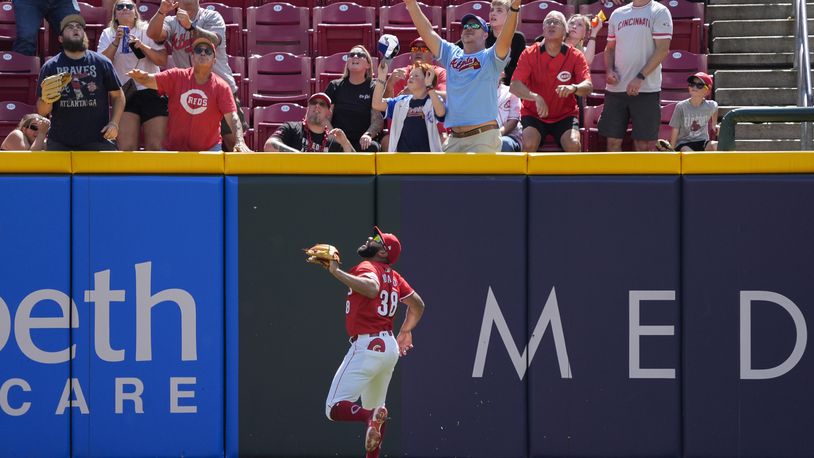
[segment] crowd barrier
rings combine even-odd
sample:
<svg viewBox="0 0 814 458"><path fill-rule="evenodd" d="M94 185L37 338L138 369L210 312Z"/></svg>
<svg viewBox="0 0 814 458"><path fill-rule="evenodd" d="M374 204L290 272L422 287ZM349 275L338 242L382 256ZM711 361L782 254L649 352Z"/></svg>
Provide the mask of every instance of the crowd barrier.
<svg viewBox="0 0 814 458"><path fill-rule="evenodd" d="M0 153L0 457L290 456L361 456L364 426L330 422L324 415L328 385L347 348L344 319L346 289L319 267L304 263L302 249L320 241L338 246L346 269L355 264L355 250L377 225L400 236L404 250L396 267L421 294L428 308L414 335L415 350L399 362L387 398L391 415L384 444L386 455L417 457L509 457L684 456L801 457L813 455L814 395L809 388L814 366L807 352L807 323L812 318L814 258L814 153L580 154L339 154L77 153Z"/></svg>

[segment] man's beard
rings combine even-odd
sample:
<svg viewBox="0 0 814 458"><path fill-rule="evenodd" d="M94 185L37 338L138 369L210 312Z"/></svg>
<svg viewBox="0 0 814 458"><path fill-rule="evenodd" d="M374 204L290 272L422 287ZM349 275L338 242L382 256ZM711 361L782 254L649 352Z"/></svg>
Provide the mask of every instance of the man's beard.
<svg viewBox="0 0 814 458"><path fill-rule="evenodd" d="M314 125L319 126L324 124L321 119L321 116L317 113L309 113L306 118L306 121L310 124Z"/></svg>
<svg viewBox="0 0 814 458"><path fill-rule="evenodd" d="M71 52L81 52L87 50L87 46L83 37L75 39L63 37L63 46L64 50Z"/></svg>
<svg viewBox="0 0 814 458"><path fill-rule="evenodd" d="M380 249L372 245L361 245L357 250L358 255L363 258L368 259L372 258L376 255L379 250Z"/></svg>

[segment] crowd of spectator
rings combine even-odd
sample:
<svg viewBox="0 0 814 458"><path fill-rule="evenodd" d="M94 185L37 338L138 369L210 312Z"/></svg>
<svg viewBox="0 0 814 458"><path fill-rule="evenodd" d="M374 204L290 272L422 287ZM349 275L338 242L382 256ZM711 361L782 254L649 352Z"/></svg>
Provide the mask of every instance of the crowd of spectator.
<svg viewBox="0 0 814 458"><path fill-rule="evenodd" d="M594 89L590 71L603 22L577 13L568 18L553 10L543 20L541 34L527 47L525 36L517 30L521 0L492 0L488 20L471 13L462 16L460 41L452 43L441 37L414 0L405 0L405 6L418 32L409 49L410 65L391 69L390 60L382 58L377 69L370 51L360 44L347 51L344 73L309 98L304 120L286 123L258 143L266 151L306 152L447 151L462 152L537 151L549 136L562 151L580 151L580 107ZM58 33L63 50L42 65L39 80L68 71L72 77L56 101L37 100L37 114L26 115L2 143L2 149L39 150L137 150L141 144L146 150L251 151L243 138L247 130L237 86L226 52L226 23L217 10L201 8L199 0L163 0L151 18L140 18L137 0L105 0L104 6L110 15L109 25L99 36L97 51L89 50L84 21L74 0L14 0L19 30L12 49L23 54L36 54L38 24L44 17ZM599 120L599 133L607 139L607 151L620 151L630 123L635 150L652 151L658 147L680 150L708 150L716 147L709 135L717 123L717 103L708 99L713 78L701 72L688 76L689 99L677 103L672 119L670 139L658 143L661 115L661 62L668 54L673 25L669 9L654 0L635 0L611 12L603 57L606 70L603 116Z"/></svg>

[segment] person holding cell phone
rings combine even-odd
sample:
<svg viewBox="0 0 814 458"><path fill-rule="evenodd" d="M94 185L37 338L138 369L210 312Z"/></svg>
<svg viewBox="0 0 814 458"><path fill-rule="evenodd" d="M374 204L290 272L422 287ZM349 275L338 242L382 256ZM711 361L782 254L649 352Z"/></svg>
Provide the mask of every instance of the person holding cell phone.
<svg viewBox="0 0 814 458"><path fill-rule="evenodd" d="M135 83L127 74L130 70L137 69L150 73L155 73L167 63L167 50L146 35L147 22L141 20L135 0L115 0L110 22L99 38L98 51L110 59L121 82L127 100L119 131L118 144L121 150L130 151L139 149L139 133L144 127L144 150L153 151L160 150L166 133L168 116L167 98L159 96L156 90Z"/></svg>

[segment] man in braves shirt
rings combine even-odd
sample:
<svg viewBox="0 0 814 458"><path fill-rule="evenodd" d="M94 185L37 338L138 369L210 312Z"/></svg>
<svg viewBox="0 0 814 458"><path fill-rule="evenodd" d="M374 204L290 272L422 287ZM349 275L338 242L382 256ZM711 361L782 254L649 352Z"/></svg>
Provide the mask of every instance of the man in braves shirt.
<svg viewBox="0 0 814 458"><path fill-rule="evenodd" d="M175 151L221 151L221 136L219 126L222 119L226 119L229 126L236 135L236 143L233 150L237 152L246 152L251 151L244 141L242 127L237 113L237 109L228 84L212 71L215 60L215 46L206 38L198 38L193 42L194 64L193 68L173 68L152 75L137 69L132 70L127 74L138 83L168 97L169 120L165 139L161 146L166 150Z"/></svg>
<svg viewBox="0 0 814 458"><path fill-rule="evenodd" d="M613 11L608 22L608 39L604 54L607 71L604 111L598 125L599 133L607 138L608 151L620 151L629 120L632 121L634 146L637 151L653 151L659 134L660 118L661 64L668 53L673 29L671 14L668 8L654 0L634 0L633 2Z"/></svg>
<svg viewBox="0 0 814 458"><path fill-rule="evenodd" d="M447 70L447 112L444 125L453 131L444 146L444 152L496 152L501 150L500 130L497 120L497 86L501 73L509 60L511 44L517 24L521 0L513 0L505 23L494 45L486 49L488 27L485 20L473 14L465 14L461 21L463 29L461 37L463 49L443 39L434 31L431 23L418 6L417 0L405 0L406 7L422 39L438 61Z"/></svg>
<svg viewBox="0 0 814 458"><path fill-rule="evenodd" d="M329 96L324 93L315 93L309 99L304 121L288 122L283 124L269 137L264 146L264 151L269 152L354 152L355 150L342 129L336 128L328 130L332 114L331 108L332 102Z"/></svg>
<svg viewBox="0 0 814 458"><path fill-rule="evenodd" d="M401 246L398 238L375 227L374 234L356 251L365 260L346 272L340 269L336 261L329 262L328 272L350 289L345 305L346 329L350 337L350 347L333 380L326 401L326 414L331 421L346 421L366 423L365 446L367 458L378 458L388 412L384 405L391 376L399 356L405 356L412 347L412 331L420 320L425 307L423 300L392 266L397 261L401 251ZM396 339L393 334L393 321L399 301L408 305L405 319ZM355 404L361 398L362 405Z"/></svg>
<svg viewBox="0 0 814 458"><path fill-rule="evenodd" d="M552 135L564 151L577 152L581 151L576 95L587 96L592 90L589 68L583 53L564 43L566 32L566 18L561 12L553 11L546 16L543 25L543 41L528 47L520 56L511 84L511 91L522 100L521 123L524 128L522 137L523 141L522 151L535 152L548 135Z"/></svg>

